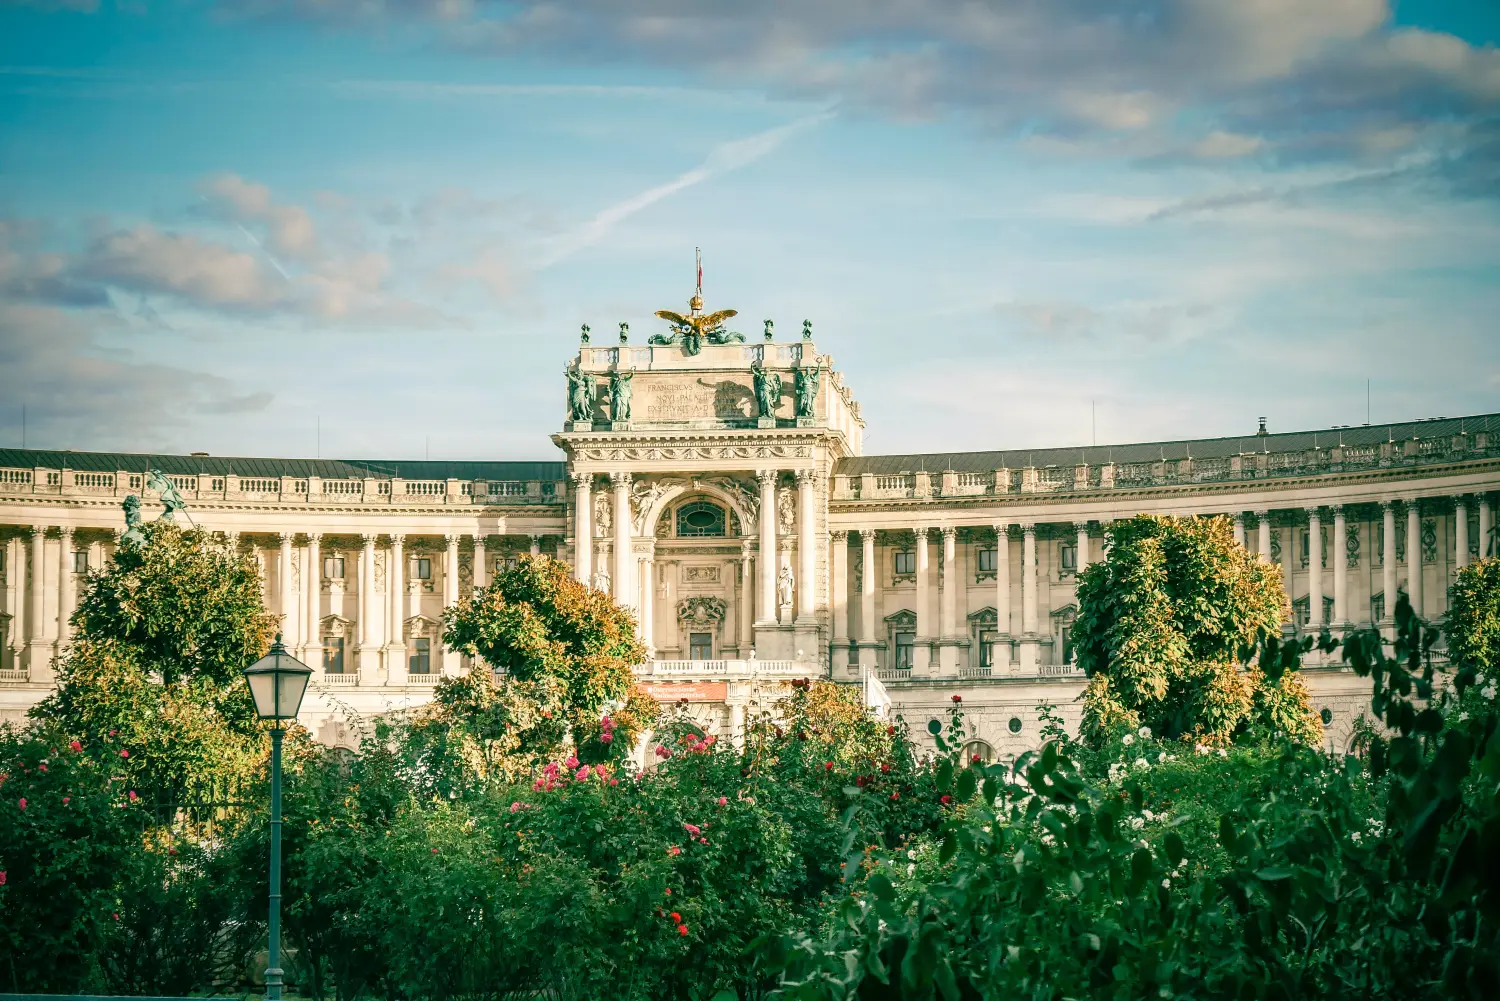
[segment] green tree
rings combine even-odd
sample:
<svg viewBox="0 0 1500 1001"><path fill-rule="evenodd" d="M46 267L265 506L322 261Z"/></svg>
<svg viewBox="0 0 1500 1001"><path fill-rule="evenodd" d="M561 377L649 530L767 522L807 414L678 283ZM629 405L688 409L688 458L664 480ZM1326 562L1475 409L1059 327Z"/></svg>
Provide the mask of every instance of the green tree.
<svg viewBox="0 0 1500 1001"><path fill-rule="evenodd" d="M1302 740L1317 741L1322 733L1308 706L1305 688L1294 672L1280 673L1268 683L1260 672L1239 667L1260 639L1278 632L1285 596L1278 568L1263 561L1235 542L1228 518L1175 519L1157 516L1141 516L1110 526L1107 556L1084 570L1078 588L1079 612L1073 634L1078 663L1091 677L1085 699L1084 734L1095 742L1146 724L1156 735L1224 742L1247 728L1290 733Z"/></svg>
<svg viewBox="0 0 1500 1001"><path fill-rule="evenodd" d="M583 762L623 759L655 718L656 704L636 686L632 668L645 658L645 649L635 636L635 618L607 595L575 580L568 565L546 557L526 558L445 612L445 643L486 663L504 676L498 684L483 669L440 685L431 710L418 716L418 734L430 747L496 768L505 760L523 766L559 752L570 742Z"/></svg>
<svg viewBox="0 0 1500 1001"><path fill-rule="evenodd" d="M1449 590L1449 610L1445 627L1450 656L1454 661L1482 668L1489 668L1500 664L1500 558L1492 557L1471 564L1459 570Z"/></svg>

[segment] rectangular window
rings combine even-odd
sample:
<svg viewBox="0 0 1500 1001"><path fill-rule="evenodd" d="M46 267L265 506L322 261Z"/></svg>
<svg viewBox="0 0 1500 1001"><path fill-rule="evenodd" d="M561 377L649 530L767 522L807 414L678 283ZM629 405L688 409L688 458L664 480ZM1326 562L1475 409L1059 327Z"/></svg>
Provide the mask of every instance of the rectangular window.
<svg viewBox="0 0 1500 1001"><path fill-rule="evenodd" d="M345 669L344 646L345 641L343 637L325 637L323 643L323 668L325 673L332 674L343 674Z"/></svg>
<svg viewBox="0 0 1500 1001"><path fill-rule="evenodd" d="M1077 548L1076 543L1062 543L1060 547L1060 567L1063 574L1075 572L1077 563Z"/></svg>
<svg viewBox="0 0 1500 1001"><path fill-rule="evenodd" d="M981 630L979 636L979 656L978 660L980 668L992 668L994 661L994 646L998 635L996 631L990 630Z"/></svg>
<svg viewBox="0 0 1500 1001"><path fill-rule="evenodd" d="M331 556L324 559L324 578L332 580L342 580L345 576L344 558L341 556Z"/></svg>
<svg viewBox="0 0 1500 1001"><path fill-rule="evenodd" d="M83 574L88 572L89 568L88 555L88 551L76 551L72 553L72 569L75 574Z"/></svg>
<svg viewBox="0 0 1500 1001"><path fill-rule="evenodd" d="M1372 596L1371 603L1371 623L1378 624L1384 620L1385 616L1385 598L1383 593L1377 593Z"/></svg>
<svg viewBox="0 0 1500 1001"><path fill-rule="evenodd" d="M916 555L914 551L907 551L894 553L894 573L899 576L915 574L916 567L915 560Z"/></svg>
<svg viewBox="0 0 1500 1001"><path fill-rule="evenodd" d="M408 668L410 674L423 675L431 673L431 640L427 638L416 638L411 641L411 646L409 655Z"/></svg>
<svg viewBox="0 0 1500 1001"><path fill-rule="evenodd" d="M1066 664L1072 664L1074 653L1072 643L1072 626L1068 625L1064 625L1061 629L1062 651L1062 658L1061 663Z"/></svg>
<svg viewBox="0 0 1500 1001"><path fill-rule="evenodd" d="M897 632L895 636L895 669L910 670L913 664L913 651L915 634L911 632Z"/></svg>
<svg viewBox="0 0 1500 1001"><path fill-rule="evenodd" d="M696 661L709 660L713 658L713 641L711 633L690 633L690 659Z"/></svg>
<svg viewBox="0 0 1500 1001"><path fill-rule="evenodd" d="M998 564L998 549L979 549L977 553L978 570L982 573L996 573Z"/></svg>
<svg viewBox="0 0 1500 1001"><path fill-rule="evenodd" d="M412 561L412 578L416 580L432 580L432 562L430 558L417 558Z"/></svg>

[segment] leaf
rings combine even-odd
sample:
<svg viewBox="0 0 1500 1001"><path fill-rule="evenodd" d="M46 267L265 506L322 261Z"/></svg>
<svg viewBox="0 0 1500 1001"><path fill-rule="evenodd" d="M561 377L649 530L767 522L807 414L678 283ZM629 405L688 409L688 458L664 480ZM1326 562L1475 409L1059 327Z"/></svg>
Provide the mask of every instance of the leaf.
<svg viewBox="0 0 1500 1001"><path fill-rule="evenodd" d="M1174 867L1180 864L1185 856L1185 847L1182 839L1175 830L1168 832L1164 839L1164 848L1168 858Z"/></svg>
<svg viewBox="0 0 1500 1001"><path fill-rule="evenodd" d="M1293 878L1297 874L1296 870L1283 867L1266 867L1257 871L1255 875L1263 881L1272 882Z"/></svg>
<svg viewBox="0 0 1500 1001"><path fill-rule="evenodd" d="M955 794L957 799L962 802L970 800L977 790L977 778L973 768L965 768L959 773L956 784Z"/></svg>
<svg viewBox="0 0 1500 1001"><path fill-rule="evenodd" d="M888 876L883 872L876 871L867 881L867 885L876 898L883 901L892 901L895 896L894 886Z"/></svg>
<svg viewBox="0 0 1500 1001"><path fill-rule="evenodd" d="M1132 893L1137 892L1152 875L1153 867L1153 857L1149 850L1142 848L1135 851L1132 856L1131 863L1130 889Z"/></svg>

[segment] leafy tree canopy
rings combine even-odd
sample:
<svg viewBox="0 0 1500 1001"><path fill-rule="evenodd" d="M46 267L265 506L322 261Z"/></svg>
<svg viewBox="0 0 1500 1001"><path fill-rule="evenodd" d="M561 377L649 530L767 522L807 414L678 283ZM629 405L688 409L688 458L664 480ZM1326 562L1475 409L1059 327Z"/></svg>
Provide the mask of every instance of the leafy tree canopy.
<svg viewBox="0 0 1500 1001"><path fill-rule="evenodd" d="M1322 733L1307 704L1307 692L1295 672L1278 672L1275 678L1239 666L1260 638L1278 632L1286 598L1278 568L1261 560L1235 542L1228 518L1177 519L1143 515L1111 526L1106 557L1083 571L1078 588L1079 610L1073 634L1078 663L1091 678L1085 698L1084 733L1095 741L1144 724L1161 737L1191 736L1220 743L1247 729L1267 729L1314 742Z"/></svg>
<svg viewBox="0 0 1500 1001"><path fill-rule="evenodd" d="M1459 570L1450 589L1450 599L1446 627L1450 657L1456 662L1483 667L1500 664L1500 558L1491 557L1471 564Z"/></svg>

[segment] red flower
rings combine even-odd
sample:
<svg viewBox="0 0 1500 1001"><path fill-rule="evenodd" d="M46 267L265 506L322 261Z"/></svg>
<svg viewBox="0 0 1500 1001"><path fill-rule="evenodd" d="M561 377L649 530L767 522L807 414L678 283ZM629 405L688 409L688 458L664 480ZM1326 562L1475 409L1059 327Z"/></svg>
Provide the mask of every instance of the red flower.
<svg viewBox="0 0 1500 1001"><path fill-rule="evenodd" d="M888 774L891 770L891 765L888 763L881 763L881 769L882 773L886 773Z"/></svg>
<svg viewBox="0 0 1500 1001"><path fill-rule="evenodd" d="M121 920L119 914L116 912L112 914L112 918L117 921Z"/></svg>
<svg viewBox="0 0 1500 1001"><path fill-rule="evenodd" d="M977 764L981 763L981 757L978 753L971 756L971 764Z"/></svg>
<svg viewBox="0 0 1500 1001"><path fill-rule="evenodd" d="M128 749L123 749L119 752L119 756L123 758L129 758L129 753Z"/></svg>
<svg viewBox="0 0 1500 1001"><path fill-rule="evenodd" d="M856 786L863 788L867 783L867 777L862 775L856 778Z"/></svg>
<svg viewBox="0 0 1500 1001"><path fill-rule="evenodd" d="M70 801L70 797L64 796L62 799L62 804L67 805Z"/></svg>
<svg viewBox="0 0 1500 1001"><path fill-rule="evenodd" d="M952 702L956 704L962 702L961 696L955 693L951 698Z"/></svg>
<svg viewBox="0 0 1500 1001"><path fill-rule="evenodd" d="M893 802L899 800L899 791L896 791L891 794L890 798Z"/></svg>
<svg viewBox="0 0 1500 1001"><path fill-rule="evenodd" d="M113 737L114 736L119 732L115 729L111 729L109 732L109 736Z"/></svg>
<svg viewBox="0 0 1500 1001"><path fill-rule="evenodd" d="M945 794L940 797L940 803L944 805L950 805L952 801L952 796Z"/></svg>
<svg viewBox="0 0 1500 1001"><path fill-rule="evenodd" d="M4 871L0 871L0 885L5 885L7 881L7 873Z"/></svg>
<svg viewBox="0 0 1500 1001"><path fill-rule="evenodd" d="M672 895L672 890L668 887L664 889L664 893L667 897Z"/></svg>
<svg viewBox="0 0 1500 1001"><path fill-rule="evenodd" d="M44 773L48 771L47 766L45 762L41 762L38 766L39 770Z"/></svg>
<svg viewBox="0 0 1500 1001"><path fill-rule="evenodd" d="M727 803L727 798L723 796L720 796L717 801L719 806L725 806Z"/></svg>
<svg viewBox="0 0 1500 1001"><path fill-rule="evenodd" d="M681 916L679 912L671 912L670 917L674 924L681 924L682 922Z"/></svg>
<svg viewBox="0 0 1500 1001"><path fill-rule="evenodd" d="M835 764L831 761L825 761L824 768L825 766L825 771L831 771Z"/></svg>
<svg viewBox="0 0 1500 1001"><path fill-rule="evenodd" d="M687 936L689 932L687 926L684 924L680 924L677 926L677 930L680 936Z"/></svg>
<svg viewBox="0 0 1500 1001"><path fill-rule="evenodd" d="M432 848L431 851L432 854L436 854L438 853L438 849L436 848Z"/></svg>
<svg viewBox="0 0 1500 1001"><path fill-rule="evenodd" d="M893 725L889 725L887 728L887 734L893 736L896 732L896 727Z"/></svg>
<svg viewBox="0 0 1500 1001"><path fill-rule="evenodd" d="M27 800L23 797L18 800L19 809L24 811L27 807Z"/></svg>
<svg viewBox="0 0 1500 1001"><path fill-rule="evenodd" d="M670 856L676 856L681 854L681 847L674 845L668 848L668 852Z"/></svg>
<svg viewBox="0 0 1500 1001"><path fill-rule="evenodd" d="M605 731L600 737L600 741L604 743L609 743L613 741L613 736L611 732Z"/></svg>
<svg viewBox="0 0 1500 1001"><path fill-rule="evenodd" d="M76 740L71 741L69 747L76 752L81 752L82 748L81 742L75 739Z"/></svg>
<svg viewBox="0 0 1500 1001"><path fill-rule="evenodd" d="M128 798L131 802L135 802L138 798L137 792L133 789L128 792Z"/></svg>

